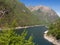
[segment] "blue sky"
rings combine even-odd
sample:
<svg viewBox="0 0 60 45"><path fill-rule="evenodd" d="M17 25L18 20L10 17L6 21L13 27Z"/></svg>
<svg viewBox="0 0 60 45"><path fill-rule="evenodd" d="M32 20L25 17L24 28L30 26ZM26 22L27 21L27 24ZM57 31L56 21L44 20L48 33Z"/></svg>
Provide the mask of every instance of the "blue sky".
<svg viewBox="0 0 60 45"><path fill-rule="evenodd" d="M40 5L47 6L51 8L57 12L60 17L60 0L21 0L19 1L23 3L27 6L35 6Z"/></svg>

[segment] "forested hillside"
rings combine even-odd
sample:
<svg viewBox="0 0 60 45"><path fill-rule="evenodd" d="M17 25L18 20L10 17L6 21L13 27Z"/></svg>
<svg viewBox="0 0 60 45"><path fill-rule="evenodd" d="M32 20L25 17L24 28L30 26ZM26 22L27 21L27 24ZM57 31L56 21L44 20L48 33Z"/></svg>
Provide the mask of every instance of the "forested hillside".
<svg viewBox="0 0 60 45"><path fill-rule="evenodd" d="M51 35L57 39L60 39L60 20L59 18L56 22L50 25L48 35Z"/></svg>
<svg viewBox="0 0 60 45"><path fill-rule="evenodd" d="M6 27L6 25L9 25L10 28L12 23L13 24L16 26L21 26L34 25L40 24L40 22L38 18L31 13L28 9L29 8L26 8L24 4L23 4L17 0L0 0L0 27Z"/></svg>

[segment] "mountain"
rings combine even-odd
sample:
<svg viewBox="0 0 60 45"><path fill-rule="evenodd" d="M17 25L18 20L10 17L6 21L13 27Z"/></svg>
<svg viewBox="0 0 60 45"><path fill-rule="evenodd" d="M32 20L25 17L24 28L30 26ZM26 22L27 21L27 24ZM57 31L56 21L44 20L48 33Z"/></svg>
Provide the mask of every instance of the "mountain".
<svg viewBox="0 0 60 45"><path fill-rule="evenodd" d="M12 24L16 26L22 26L35 25L40 24L40 22L38 18L34 15L33 15L29 9L28 8L27 9L25 5L17 0L0 0L0 27L5 27L9 25L10 28Z"/></svg>
<svg viewBox="0 0 60 45"><path fill-rule="evenodd" d="M56 12L52 9L46 6L30 6L28 7L31 12L38 17L42 25L43 24L48 24L52 23L59 18L59 17Z"/></svg>

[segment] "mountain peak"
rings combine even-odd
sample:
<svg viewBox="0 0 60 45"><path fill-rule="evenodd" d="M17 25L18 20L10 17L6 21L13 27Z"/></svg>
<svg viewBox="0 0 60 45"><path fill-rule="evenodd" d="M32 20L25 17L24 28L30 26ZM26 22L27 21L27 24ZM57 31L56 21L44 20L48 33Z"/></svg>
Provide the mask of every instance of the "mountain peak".
<svg viewBox="0 0 60 45"><path fill-rule="evenodd" d="M37 15L37 16L40 20L41 23L46 24L52 23L53 22L59 18L56 12L52 9L46 6L39 5L41 6L34 6L28 7L33 14L36 15ZM43 22L44 22L45 23L43 23Z"/></svg>
<svg viewBox="0 0 60 45"><path fill-rule="evenodd" d="M46 11L48 11L52 9L46 6L40 5L38 6L29 6L28 8L32 11L39 10L37 9L42 9Z"/></svg>

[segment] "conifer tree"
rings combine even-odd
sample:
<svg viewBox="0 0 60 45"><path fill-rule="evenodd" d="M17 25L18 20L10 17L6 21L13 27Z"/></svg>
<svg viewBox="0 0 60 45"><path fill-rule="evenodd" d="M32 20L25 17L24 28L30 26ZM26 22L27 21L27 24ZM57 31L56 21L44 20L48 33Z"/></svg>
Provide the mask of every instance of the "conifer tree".
<svg viewBox="0 0 60 45"><path fill-rule="evenodd" d="M15 31L14 33L13 29L8 29L10 30L5 30L1 31L0 36L0 45L34 45L33 41L32 40L32 36L29 36L31 37L27 40L25 39L27 35L27 32L26 31L22 31L24 32L20 35L18 35Z"/></svg>

